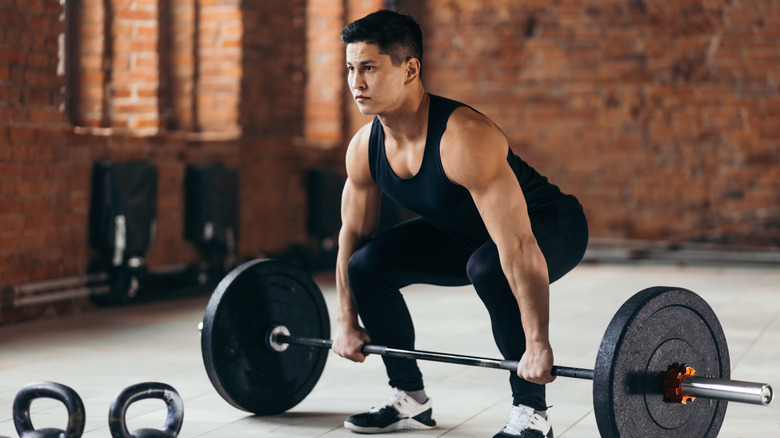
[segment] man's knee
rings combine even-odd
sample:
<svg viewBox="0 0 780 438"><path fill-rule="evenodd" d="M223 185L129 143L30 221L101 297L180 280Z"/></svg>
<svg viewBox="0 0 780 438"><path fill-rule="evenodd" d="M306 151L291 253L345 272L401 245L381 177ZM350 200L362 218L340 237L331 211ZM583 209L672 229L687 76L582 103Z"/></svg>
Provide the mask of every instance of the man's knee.
<svg viewBox="0 0 780 438"><path fill-rule="evenodd" d="M378 258L375 250L371 244L367 244L359 249L350 257L348 265L348 275L351 289L354 296L358 294L374 281L376 281L380 268L381 262Z"/></svg>
<svg viewBox="0 0 780 438"><path fill-rule="evenodd" d="M473 257L468 262L466 271L470 282L473 284L480 297L484 300L488 299L492 296L500 295L502 291L508 289L511 295L511 289L510 289L497 256L495 257Z"/></svg>
<svg viewBox="0 0 780 438"><path fill-rule="evenodd" d="M479 288L483 283L487 281L492 274L492 270L488 264L479 262L472 259L468 262L466 270L467 276L469 280L474 286Z"/></svg>

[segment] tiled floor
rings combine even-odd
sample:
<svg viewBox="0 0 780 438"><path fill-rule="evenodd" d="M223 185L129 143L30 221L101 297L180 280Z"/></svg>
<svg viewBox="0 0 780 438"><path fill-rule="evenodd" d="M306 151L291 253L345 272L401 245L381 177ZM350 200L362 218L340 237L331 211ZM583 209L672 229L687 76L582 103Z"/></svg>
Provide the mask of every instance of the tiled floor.
<svg viewBox="0 0 780 438"><path fill-rule="evenodd" d="M207 298L203 296L105 310L39 322L0 327L0 437L16 437L11 413L14 396L25 383L43 380L57 381L73 387L83 398L87 413L86 438L108 437L107 413L110 403L122 388L141 381L163 381L177 388L185 400L185 421L180 437L328 437L355 436L341 426L346 416L366 409L390 395L380 358L372 356L365 364L354 364L332 355L318 384L303 402L285 414L269 417L256 417L231 407L218 396L204 373L196 325L202 317ZM688 268L648 265L599 266L583 265L553 286L551 328L557 364L592 368L601 337L615 310L633 293L652 285L670 285L690 288L704 297L716 311L729 340L733 379L769 382L780 388L780 269ZM504 371L427 362L421 364L439 426L433 430L401 433L406 437L490 437L505 423L511 405ZM405 291L416 322L419 349L498 358L491 336L487 315L471 288L437 288L419 285ZM585 438L598 436L591 400L591 382L562 378L547 387L556 437ZM767 407L730 404L720 436L751 438L780 436L780 400ZM130 429L162 426L165 413L160 401L148 400L133 404L128 414ZM64 427L65 408L57 402L43 399L32 403L33 419L37 427ZM334 310L335 292L328 285L323 290L330 309Z"/></svg>

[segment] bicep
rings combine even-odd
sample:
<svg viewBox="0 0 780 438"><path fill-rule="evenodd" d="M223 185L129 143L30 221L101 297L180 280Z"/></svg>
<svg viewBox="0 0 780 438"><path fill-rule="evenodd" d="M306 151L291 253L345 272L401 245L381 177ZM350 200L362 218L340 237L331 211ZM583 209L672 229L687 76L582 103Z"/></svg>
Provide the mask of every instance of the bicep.
<svg viewBox="0 0 780 438"><path fill-rule="evenodd" d="M494 173L485 176L483 180L473 185L469 190L488 231L499 248L510 245L514 242L523 241L533 237L530 220L527 209L527 205L521 188L511 168L507 164L506 169L500 169Z"/></svg>
<svg viewBox="0 0 780 438"><path fill-rule="evenodd" d="M348 177L343 190L341 207L342 223L342 229L357 238L373 235L378 223L379 212L380 192L378 187L374 184L365 184Z"/></svg>
<svg viewBox="0 0 780 438"><path fill-rule="evenodd" d="M371 176L368 161L368 124L358 132L349 145L346 156L347 179L344 186L341 205L342 229L354 238L359 238L372 235L378 222L379 212L380 190Z"/></svg>

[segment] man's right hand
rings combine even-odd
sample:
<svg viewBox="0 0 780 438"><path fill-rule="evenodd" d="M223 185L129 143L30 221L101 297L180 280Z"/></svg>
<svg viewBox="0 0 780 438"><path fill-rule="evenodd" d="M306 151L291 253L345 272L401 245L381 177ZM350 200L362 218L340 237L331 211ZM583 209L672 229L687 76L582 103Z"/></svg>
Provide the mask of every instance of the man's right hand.
<svg viewBox="0 0 780 438"><path fill-rule="evenodd" d="M363 362L366 356L361 351L363 345L370 342L370 338L364 328L358 325L354 326L350 325L339 325L331 348L337 355L356 362Z"/></svg>

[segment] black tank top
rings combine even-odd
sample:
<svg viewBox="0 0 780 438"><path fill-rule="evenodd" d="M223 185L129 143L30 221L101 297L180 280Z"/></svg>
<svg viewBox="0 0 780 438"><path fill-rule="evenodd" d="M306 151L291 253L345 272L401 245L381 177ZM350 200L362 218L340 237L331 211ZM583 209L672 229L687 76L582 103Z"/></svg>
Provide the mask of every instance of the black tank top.
<svg viewBox="0 0 780 438"><path fill-rule="evenodd" d="M369 164L372 177L385 194L401 206L415 212L425 218L436 227L451 233L460 240L471 245L480 245L489 238L485 225L467 189L450 181L443 170L440 157L440 140L445 130L448 119L453 111L465 104L430 94L430 102L426 142L421 167L415 175L409 178L402 178L396 175L389 165L385 151L383 127L378 117L374 117L369 140ZM514 172L521 186L530 213L564 196L557 187L509 150L507 160Z"/></svg>

